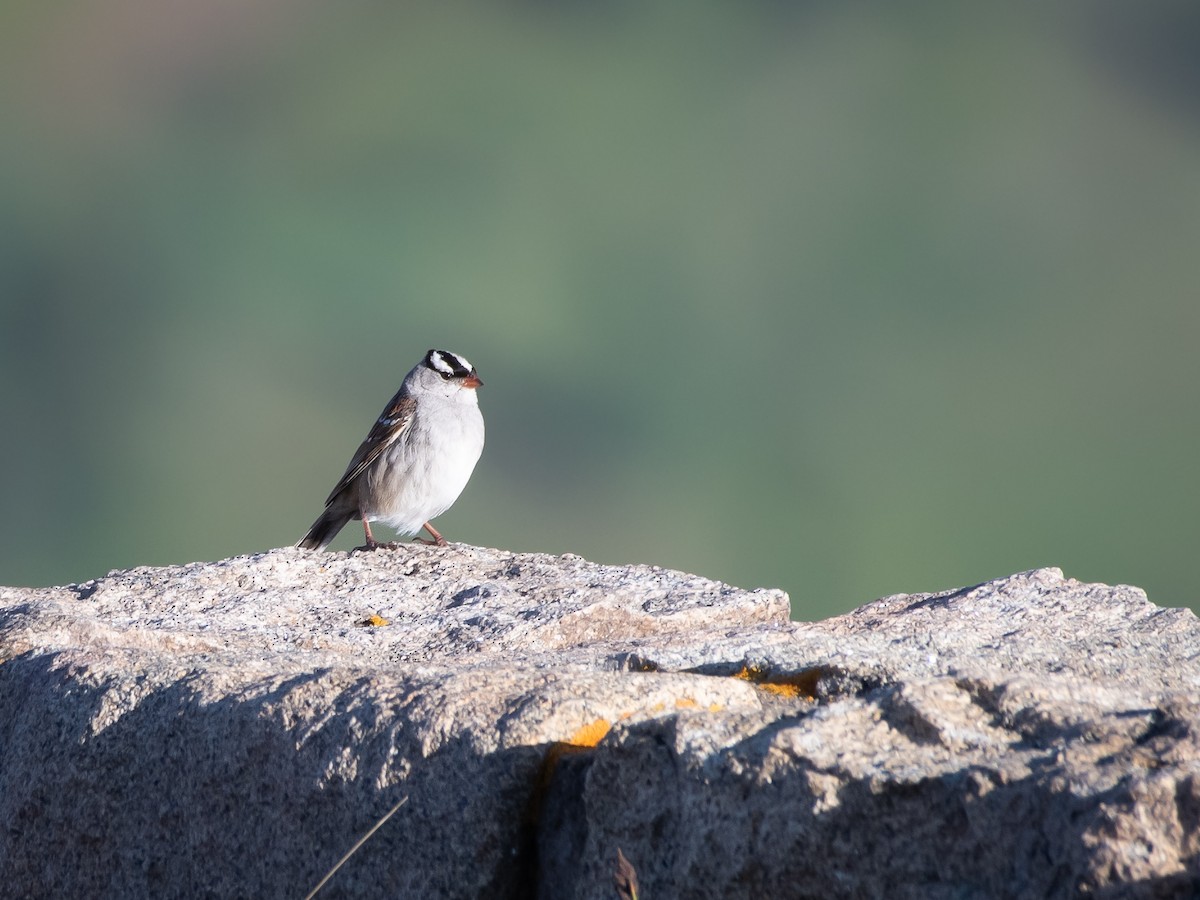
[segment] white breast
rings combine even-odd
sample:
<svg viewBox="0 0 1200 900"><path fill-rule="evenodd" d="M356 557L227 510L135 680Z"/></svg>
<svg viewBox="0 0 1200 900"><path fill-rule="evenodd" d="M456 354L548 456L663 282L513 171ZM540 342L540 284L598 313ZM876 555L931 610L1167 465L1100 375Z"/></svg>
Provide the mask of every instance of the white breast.
<svg viewBox="0 0 1200 900"><path fill-rule="evenodd" d="M418 406L409 429L381 458L366 475L368 480L364 512L370 520L383 522L405 535L416 534L429 521L449 509L464 489L481 454L484 443L484 422L473 393L456 401L437 398Z"/></svg>

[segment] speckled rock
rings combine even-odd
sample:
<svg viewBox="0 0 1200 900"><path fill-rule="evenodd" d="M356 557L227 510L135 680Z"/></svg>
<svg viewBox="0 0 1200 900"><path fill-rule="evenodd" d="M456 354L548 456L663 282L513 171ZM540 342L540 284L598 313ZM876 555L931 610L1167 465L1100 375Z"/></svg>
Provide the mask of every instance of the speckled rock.
<svg viewBox="0 0 1200 900"><path fill-rule="evenodd" d="M130 571L63 588L0 590L0 877L12 896L302 897L349 846L403 796L409 799L333 879L321 896L610 898L618 846L636 868L644 897L863 897L1188 896L1200 887L1200 626L1190 611L1158 609L1134 588L1081 584L1047 569L948 593L891 597L824 623L788 622L788 596L775 590L745 591L679 572L467 547L412 547L354 555L284 549L213 563Z"/></svg>

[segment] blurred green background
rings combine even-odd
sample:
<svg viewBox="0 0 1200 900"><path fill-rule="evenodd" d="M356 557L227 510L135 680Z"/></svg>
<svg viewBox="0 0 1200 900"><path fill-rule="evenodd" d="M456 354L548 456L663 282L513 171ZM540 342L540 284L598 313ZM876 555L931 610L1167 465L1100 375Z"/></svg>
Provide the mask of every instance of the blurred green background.
<svg viewBox="0 0 1200 900"><path fill-rule="evenodd" d="M1049 564L1083 580L1139 584L1161 605L1194 605L1200 354L1200 4L1189 2L950 3L464 2L323 4L301 0L4 4L0 13L0 331L4 422L0 584L84 581L114 568L216 558L289 544L305 531L362 436L407 371L430 346L461 351L479 367L489 443L467 492L437 524L452 541L676 567L740 585L787 588L799 618L820 618L890 593L948 588ZM335 547L359 543L362 529L349 526Z"/></svg>

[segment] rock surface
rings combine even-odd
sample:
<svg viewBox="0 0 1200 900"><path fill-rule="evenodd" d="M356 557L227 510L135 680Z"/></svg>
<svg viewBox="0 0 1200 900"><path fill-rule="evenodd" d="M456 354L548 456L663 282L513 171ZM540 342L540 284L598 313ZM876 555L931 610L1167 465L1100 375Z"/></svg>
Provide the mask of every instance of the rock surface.
<svg viewBox="0 0 1200 900"><path fill-rule="evenodd" d="M211 563L123 572L68 588L0 589L0 881L11 896L302 897L356 840L403 796L409 800L335 876L320 897L612 898L617 847L635 866L644 898L889 897L1188 897L1200 893L1200 624L1190 611L1159 609L1135 588L1082 584L1048 568L953 592L889 597L827 622L789 622L787 595L772 590L745 591L678 572L473 548L412 546L371 554L316 553L287 549Z"/></svg>

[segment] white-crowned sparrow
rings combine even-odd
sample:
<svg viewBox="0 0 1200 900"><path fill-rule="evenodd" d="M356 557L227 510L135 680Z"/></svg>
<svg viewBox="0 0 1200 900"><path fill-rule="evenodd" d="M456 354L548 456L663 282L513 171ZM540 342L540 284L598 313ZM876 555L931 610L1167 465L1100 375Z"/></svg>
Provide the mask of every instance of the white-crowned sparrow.
<svg viewBox="0 0 1200 900"><path fill-rule="evenodd" d="M326 509L296 546L311 549L324 549L353 517L362 520L368 549L383 546L374 539L368 522L380 520L404 535L417 535L424 527L441 547L447 542L429 521L449 509L464 489L481 454L484 442L484 425L475 389L483 384L473 366L463 356L449 351L430 349L419 364L411 370L354 455L347 468L326 501Z"/></svg>

